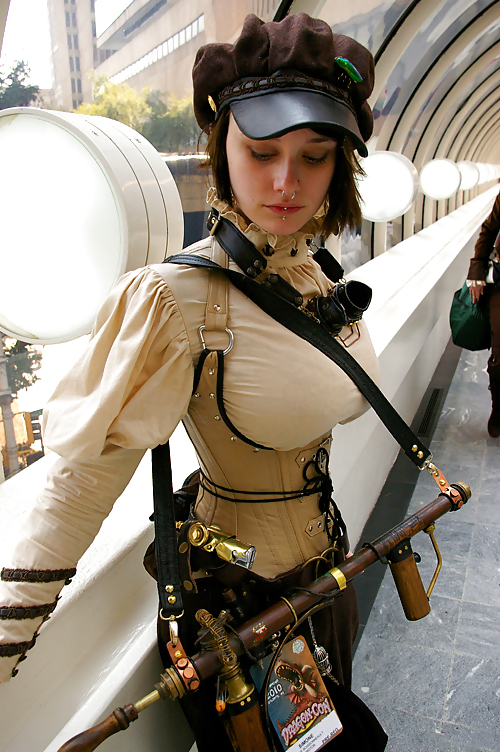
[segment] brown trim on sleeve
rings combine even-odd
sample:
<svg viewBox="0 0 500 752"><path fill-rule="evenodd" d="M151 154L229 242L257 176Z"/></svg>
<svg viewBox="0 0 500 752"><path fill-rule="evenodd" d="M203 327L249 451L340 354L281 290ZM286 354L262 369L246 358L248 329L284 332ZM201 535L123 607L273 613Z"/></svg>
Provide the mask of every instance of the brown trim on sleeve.
<svg viewBox="0 0 500 752"><path fill-rule="evenodd" d="M44 583L65 580L67 585L76 573L76 568L61 570L38 570L16 569L9 569L3 568L0 577L1 581L20 582L42 582Z"/></svg>
<svg viewBox="0 0 500 752"><path fill-rule="evenodd" d="M0 606L0 619L18 620L33 619L51 614L54 610L57 604L57 600L52 603L29 607L17 606Z"/></svg>
<svg viewBox="0 0 500 752"><path fill-rule="evenodd" d="M24 654L33 647L36 641L36 635L31 639L33 640L23 642L13 643L0 644L0 657L10 657Z"/></svg>

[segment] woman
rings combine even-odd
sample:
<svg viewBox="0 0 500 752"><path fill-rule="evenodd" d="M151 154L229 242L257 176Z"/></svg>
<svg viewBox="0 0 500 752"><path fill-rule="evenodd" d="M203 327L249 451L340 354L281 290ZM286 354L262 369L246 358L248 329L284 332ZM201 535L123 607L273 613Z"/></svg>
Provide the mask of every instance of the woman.
<svg viewBox="0 0 500 752"><path fill-rule="evenodd" d="M487 426L489 435L493 438L500 438L500 289L499 272L493 272L493 278L488 280L489 284L486 292L490 314L491 330L491 352L487 368L489 377L492 406L492 411ZM479 301L484 292L487 280L489 260L495 248L495 259L499 264L497 239L500 231L500 193L496 199L491 213L482 225L479 237L475 246L474 256L471 260L468 276L468 281L471 298L474 303Z"/></svg>
<svg viewBox="0 0 500 752"><path fill-rule="evenodd" d="M45 412L45 443L61 455L31 516L24 535L2 573L1 602L26 608L23 619L5 620L0 675L6 681L32 644L32 634L52 607L59 591L133 473L146 448L165 443L182 419L201 459L202 479L194 514L203 524L216 525L257 548L251 581L242 582L230 565L211 578L201 569L185 589L186 615L178 622L185 650L192 651L197 627L189 612L206 605L214 614L223 602L222 589L230 585L253 614L291 584L310 582L314 568L306 563L331 547L330 503L323 507L332 426L359 416L368 406L350 379L324 355L276 322L219 274L186 265L162 264L124 275L100 311L88 351L57 389ZM358 223L360 214L354 179L357 168L354 148L364 155L373 121L366 101L373 87L373 59L368 51L347 37L332 34L326 23L300 14L267 25L250 15L235 45L208 44L199 51L193 71L195 113L200 126L209 134L207 152L214 183L208 198L222 223L237 229L253 252L259 274L252 267L242 270L258 278L266 261L267 271L306 306L309 300L327 295L333 285L314 260L308 243L319 233L327 235ZM350 585L340 600L314 620L315 639L327 647L335 679L349 686L351 671L351 646L358 625L354 592ZM204 696L212 709L214 687L201 690L185 708L201 750L212 748L199 712ZM358 336L347 342L353 355L373 377L378 366L367 330L361 321ZM215 233L186 251L241 271L222 249ZM165 661L166 623L160 621L160 641ZM220 380L222 362L216 351L227 350ZM217 734L215 749L226 748ZM13 571L21 572L22 583L15 582ZM345 339L351 330L345 326L340 335Z"/></svg>

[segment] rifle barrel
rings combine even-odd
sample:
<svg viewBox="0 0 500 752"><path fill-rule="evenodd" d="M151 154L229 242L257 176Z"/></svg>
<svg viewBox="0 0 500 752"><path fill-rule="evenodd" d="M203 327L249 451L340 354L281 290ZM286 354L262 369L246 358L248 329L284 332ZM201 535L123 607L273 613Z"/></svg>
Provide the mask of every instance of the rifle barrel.
<svg viewBox="0 0 500 752"><path fill-rule="evenodd" d="M412 537L448 512L455 508L449 497L443 494L439 496L419 511L407 518L378 538L372 544L380 556L387 556L403 539ZM295 621L292 611L284 601L280 600L275 604L248 621L236 630L237 636L231 636L229 642L236 655L242 655L245 648L249 650L262 640L262 624L265 628L268 636L284 629ZM344 575L348 582L378 560L376 554L369 547L364 547L360 551L344 561L338 568ZM191 659L202 679L206 679L220 670L220 664L217 654L211 651L203 651L194 655ZM320 601L314 594L298 592L286 598L298 617ZM310 584L308 590L318 594L333 594L340 589L335 578L327 573Z"/></svg>

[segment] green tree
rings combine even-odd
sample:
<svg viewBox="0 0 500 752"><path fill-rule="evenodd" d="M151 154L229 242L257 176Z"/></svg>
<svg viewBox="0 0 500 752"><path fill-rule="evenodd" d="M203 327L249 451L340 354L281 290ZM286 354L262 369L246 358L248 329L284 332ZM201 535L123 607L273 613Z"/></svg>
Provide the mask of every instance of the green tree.
<svg viewBox="0 0 500 752"><path fill-rule="evenodd" d="M195 118L191 97L178 98L173 95L168 95L166 105L162 99L160 92L153 90L144 90L147 102L151 109L151 114L149 118L144 124L141 132L159 151L171 153L184 153L192 151L196 146L200 131Z"/></svg>
<svg viewBox="0 0 500 752"><path fill-rule="evenodd" d="M37 101L39 94L39 87L34 85L27 85L26 81L29 79L30 70L24 61L17 61L12 69L9 73L5 74L0 66L0 110L13 107L28 106Z"/></svg>
<svg viewBox="0 0 500 752"><path fill-rule="evenodd" d="M111 81L105 76L99 76L93 79L94 103L82 103L76 112L82 114L104 116L121 122L135 129L151 142L159 151L173 153L191 152L196 145L200 131L195 119L191 97L179 98L168 94L165 101L161 92L146 87L139 94L126 83L117 84Z"/></svg>
<svg viewBox="0 0 500 752"><path fill-rule="evenodd" d="M151 109L144 97L125 83L114 83L105 76L98 76L93 79L93 87L94 103L82 103L75 112L82 114L102 116L116 120L140 132L143 124L151 115Z"/></svg>
<svg viewBox="0 0 500 752"><path fill-rule="evenodd" d="M15 398L20 390L26 389L33 385L39 378L36 372L41 367L42 355L33 346L19 341L14 341L12 345L4 347L4 352L7 359L7 375L12 397Z"/></svg>

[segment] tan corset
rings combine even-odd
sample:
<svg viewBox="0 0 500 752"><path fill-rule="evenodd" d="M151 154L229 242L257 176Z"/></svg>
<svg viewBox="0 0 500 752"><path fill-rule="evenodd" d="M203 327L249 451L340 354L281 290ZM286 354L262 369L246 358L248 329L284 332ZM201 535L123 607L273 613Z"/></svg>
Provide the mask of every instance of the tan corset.
<svg viewBox="0 0 500 752"><path fill-rule="evenodd" d="M216 352L211 352L206 359L184 423L189 436L195 447L203 473L220 488L215 495L206 489L200 489L195 511L196 517L204 523L217 525L225 531L235 535L244 542L256 546L257 553L253 570L261 576L272 578L293 568L325 550L329 546L323 516L318 509L318 494L301 498L272 501L263 501L288 492L300 492L305 486L304 468L314 457L320 445L330 452L331 434L323 435L305 447L286 451L269 450L248 444L233 431L225 424L217 400L218 360ZM225 331L227 318L227 280L220 275L211 275L208 292L205 336L211 331ZM227 257L223 253L216 261L223 265Z"/></svg>

